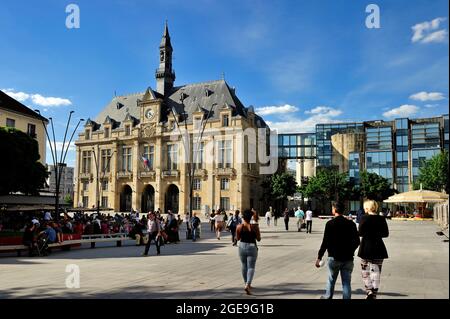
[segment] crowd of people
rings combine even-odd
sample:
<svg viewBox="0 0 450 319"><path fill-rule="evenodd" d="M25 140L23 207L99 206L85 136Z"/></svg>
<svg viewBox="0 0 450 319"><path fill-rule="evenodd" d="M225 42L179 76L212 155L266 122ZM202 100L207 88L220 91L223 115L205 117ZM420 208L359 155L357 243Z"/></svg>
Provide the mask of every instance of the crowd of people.
<svg viewBox="0 0 450 319"><path fill-rule="evenodd" d="M332 204L332 213L335 217L326 223L323 238L315 265L321 268L325 263L322 259L328 251L327 263L329 274L324 298L329 299L333 298L337 275L341 274L344 299L351 299L351 276L354 265L354 252L359 247L357 256L361 258L361 274L368 299L376 299L379 287L383 261L388 257L387 251L382 239L389 236L389 232L386 220L388 215L378 213L378 204L374 201L369 199L357 213L354 221L352 215L344 216L344 206L336 202ZM161 254L161 245L180 242L179 232L182 222L180 216L169 210L164 217L159 209L142 215L133 211L129 214L116 214L112 216L99 213L88 214L76 211L71 218L67 213L55 220L50 212L35 214L11 214L0 219L2 228L23 231L23 243L29 247L31 255L37 238L44 235L50 243L62 243L65 238L70 239L73 233L78 235L124 233L136 240L136 245L146 245L142 256L147 256L152 242L156 245L156 255ZM246 293L251 294L258 252L257 242L261 240L259 215L254 208L227 214L223 209L213 210L208 216L211 232L215 233L216 239L221 240L221 233L225 230L231 232L231 245L239 247L238 251ZM300 206L296 210L285 209L282 215L286 231L288 231L290 217L296 218L297 231L301 232L303 227L309 235L312 231L313 212L308 208L305 212ZM194 212L192 216L185 214L184 219L188 233L195 242L200 237L201 220ZM279 216L270 206L264 217L267 227L271 227L272 221L276 227Z"/></svg>

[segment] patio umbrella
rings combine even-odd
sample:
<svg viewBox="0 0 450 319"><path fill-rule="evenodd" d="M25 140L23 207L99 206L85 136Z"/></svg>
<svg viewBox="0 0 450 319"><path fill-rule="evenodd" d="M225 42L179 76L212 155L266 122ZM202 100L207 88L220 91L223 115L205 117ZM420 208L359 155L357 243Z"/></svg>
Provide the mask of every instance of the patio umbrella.
<svg viewBox="0 0 450 319"><path fill-rule="evenodd" d="M420 189L418 190L401 193L391 196L387 199L382 202L389 203L435 203L447 201L449 197L447 194L438 192Z"/></svg>
<svg viewBox="0 0 450 319"><path fill-rule="evenodd" d="M412 203L423 204L421 205L417 205L421 211L421 215L423 218L424 207L424 203L436 203L443 202L447 201L449 197L447 194L428 190L422 190L422 184L420 190L411 191L397 194L392 196L382 202L389 203Z"/></svg>

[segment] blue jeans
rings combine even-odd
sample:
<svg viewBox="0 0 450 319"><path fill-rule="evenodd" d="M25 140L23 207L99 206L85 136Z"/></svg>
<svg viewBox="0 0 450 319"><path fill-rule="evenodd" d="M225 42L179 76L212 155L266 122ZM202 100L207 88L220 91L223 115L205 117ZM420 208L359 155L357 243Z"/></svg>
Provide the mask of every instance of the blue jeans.
<svg viewBox="0 0 450 319"><path fill-rule="evenodd" d="M343 299L351 299L351 278L353 267L353 260L345 261L337 261L332 257L328 257L328 267L329 273L327 285L326 290L326 299L332 299L333 297L335 284L340 271L343 290Z"/></svg>
<svg viewBox="0 0 450 319"><path fill-rule="evenodd" d="M193 241L196 241L198 230L199 232L198 227L192 227L192 237Z"/></svg>
<svg viewBox="0 0 450 319"><path fill-rule="evenodd" d="M250 285L253 279L255 270L255 266L258 254L257 246L255 244L240 242L239 245L239 256L241 261L242 269L242 274L244 281L246 285Z"/></svg>

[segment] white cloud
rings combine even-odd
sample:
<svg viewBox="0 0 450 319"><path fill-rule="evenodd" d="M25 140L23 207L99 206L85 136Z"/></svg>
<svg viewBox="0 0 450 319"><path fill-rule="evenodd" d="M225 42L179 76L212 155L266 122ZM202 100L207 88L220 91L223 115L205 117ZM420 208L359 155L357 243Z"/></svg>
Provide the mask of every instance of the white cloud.
<svg viewBox="0 0 450 319"><path fill-rule="evenodd" d="M342 111L329 107L325 106L318 106L313 109L308 111L305 111L306 114L314 114L330 116L331 117L338 116L343 113L342 112Z"/></svg>
<svg viewBox="0 0 450 319"><path fill-rule="evenodd" d="M279 133L288 132L314 132L316 124L336 123L342 121L333 118L343 113L342 111L329 107L323 106L319 106L305 112L307 114L311 114L311 116L305 119L291 120L290 121L278 122L266 121L271 129L276 129Z"/></svg>
<svg viewBox="0 0 450 319"><path fill-rule="evenodd" d="M440 105L438 104L425 104L427 105L423 105L427 108L434 108Z"/></svg>
<svg viewBox="0 0 450 319"><path fill-rule="evenodd" d="M429 92L421 91L423 92L419 92L410 96L410 99L421 101L436 101L445 99L443 93L437 92Z"/></svg>
<svg viewBox="0 0 450 319"><path fill-rule="evenodd" d="M31 96L31 97L34 104L47 107L53 107L70 105L72 104L70 100L62 98L54 97L45 97L39 94L35 94Z"/></svg>
<svg viewBox="0 0 450 319"><path fill-rule="evenodd" d="M23 102L29 98L30 96L30 95L24 92L14 92L14 89L2 89L2 91L11 97L21 102Z"/></svg>
<svg viewBox="0 0 450 319"><path fill-rule="evenodd" d="M30 99L33 104L46 107L54 107L72 105L72 102L68 99L57 97L46 97L39 94L33 94L22 92L17 92L13 89L2 89L4 92L13 98L21 102L24 102Z"/></svg>
<svg viewBox="0 0 450 319"><path fill-rule="evenodd" d="M383 116L387 118L403 117L407 117L412 115L418 112L419 110L418 106L412 105L401 105L400 107L394 108L389 111L383 113Z"/></svg>
<svg viewBox="0 0 450 319"><path fill-rule="evenodd" d="M270 115L275 114L280 114L297 112L299 109L295 106L287 104L279 106L266 106L258 108L256 108L255 112L262 116Z"/></svg>
<svg viewBox="0 0 450 319"><path fill-rule="evenodd" d="M425 37L421 42L424 43L430 43L435 42L439 43L440 42L444 42L447 37L448 33L447 30L441 30L432 33Z"/></svg>
<svg viewBox="0 0 450 319"><path fill-rule="evenodd" d="M431 21L427 21L417 24L412 27L413 32L413 36L411 40L414 43L418 42L423 43L442 42L446 39L447 35L447 31L444 29L438 31L430 32L436 30L441 26L439 25L447 19L439 16Z"/></svg>

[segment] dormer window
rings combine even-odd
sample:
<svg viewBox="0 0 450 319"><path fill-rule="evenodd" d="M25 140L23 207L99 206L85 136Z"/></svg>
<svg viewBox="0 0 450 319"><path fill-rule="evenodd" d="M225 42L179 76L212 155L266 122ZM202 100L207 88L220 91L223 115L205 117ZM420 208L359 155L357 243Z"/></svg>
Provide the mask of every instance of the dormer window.
<svg viewBox="0 0 450 319"><path fill-rule="evenodd" d="M199 116L195 117L193 122L194 126L194 130L197 130L201 128L201 124L202 120L201 117L197 117Z"/></svg>
<svg viewBox="0 0 450 319"><path fill-rule="evenodd" d="M85 132L85 140L90 140L91 136L90 137L91 133L90 135L90 129L86 129Z"/></svg>
<svg viewBox="0 0 450 319"><path fill-rule="evenodd" d="M110 136L110 129L109 127L105 127L104 130L104 138L109 138Z"/></svg>
<svg viewBox="0 0 450 319"><path fill-rule="evenodd" d="M222 116L222 126L224 127L228 127L229 125L229 116L230 115L226 114Z"/></svg>
<svg viewBox="0 0 450 319"><path fill-rule="evenodd" d="M131 126L129 125L125 125L125 134L126 136L130 136L131 134Z"/></svg>

